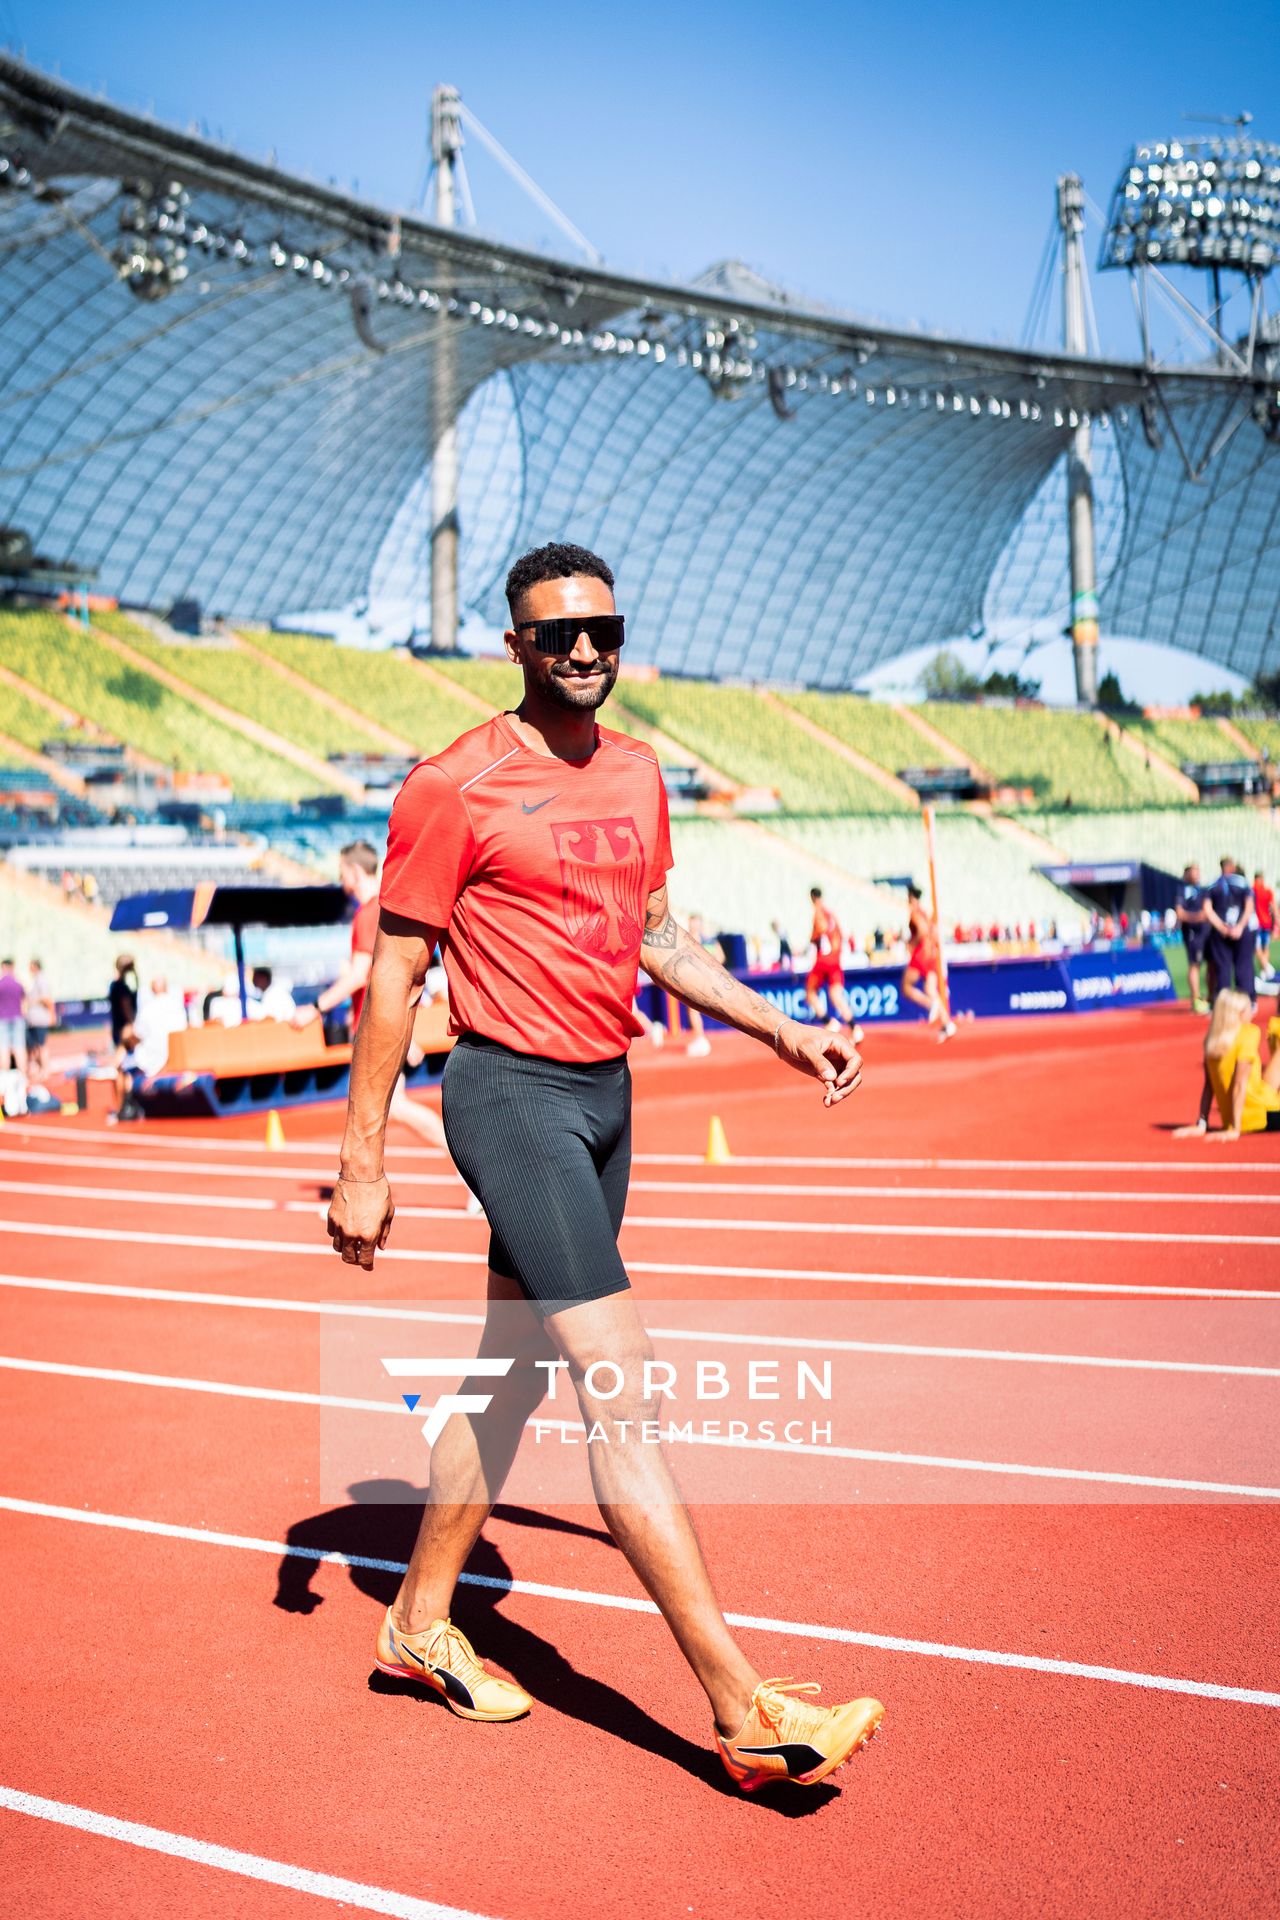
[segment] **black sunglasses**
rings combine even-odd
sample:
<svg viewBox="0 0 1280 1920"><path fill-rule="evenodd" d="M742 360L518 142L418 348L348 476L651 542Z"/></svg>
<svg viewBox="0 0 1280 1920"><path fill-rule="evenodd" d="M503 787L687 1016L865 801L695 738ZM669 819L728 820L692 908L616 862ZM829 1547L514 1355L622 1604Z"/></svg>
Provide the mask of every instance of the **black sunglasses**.
<svg viewBox="0 0 1280 1920"><path fill-rule="evenodd" d="M560 617L516 624L516 630L532 632L534 647L547 655L567 656L572 653L580 635L585 632L598 652L602 653L616 650L624 644L624 615L617 613L608 614Z"/></svg>

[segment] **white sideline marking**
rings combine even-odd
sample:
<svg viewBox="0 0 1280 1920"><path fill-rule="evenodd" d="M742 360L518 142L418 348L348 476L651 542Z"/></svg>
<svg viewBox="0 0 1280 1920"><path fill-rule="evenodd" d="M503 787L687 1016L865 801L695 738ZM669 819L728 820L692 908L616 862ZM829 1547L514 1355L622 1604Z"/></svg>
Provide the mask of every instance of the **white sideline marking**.
<svg viewBox="0 0 1280 1920"><path fill-rule="evenodd" d="M693 1444L805 1457L810 1456L1005 1476L1132 1487L1163 1491L1201 1493L1241 1499L1280 1500L1280 1488L1046 1465L1033 1465L802 1443L696 1438ZM404 1403L254 1386L113 1368L0 1356L0 1370L5 1370L180 1391L188 1391L285 1404L360 1411L404 1417ZM542 1418L541 1425L580 1432L580 1423Z"/></svg>
<svg viewBox="0 0 1280 1920"><path fill-rule="evenodd" d="M628 1272L713 1278L791 1280L824 1284L865 1284L889 1288L922 1287L1160 1298L1235 1299L1249 1301L1280 1300L1280 1290L1222 1288L1117 1282L1043 1281L984 1277L710 1264L676 1263L627 1260ZM112 1230L70 1224L0 1219L0 1231L14 1236L79 1239L100 1243L149 1245L336 1259L330 1244L166 1233L138 1229ZM487 1265L486 1254L389 1247L378 1252L376 1260L466 1266Z"/></svg>
<svg viewBox="0 0 1280 1920"><path fill-rule="evenodd" d="M879 1237L1123 1243L1257 1247L1280 1247L1280 1235L1245 1235L1216 1232L1167 1232L1089 1228L1059 1228L1040 1226L967 1225L888 1222L787 1220L753 1220L626 1213L624 1229L836 1235ZM408 1219L441 1220L458 1218L458 1209L398 1206L397 1215ZM311 1202L287 1202L284 1211L315 1211ZM485 1224L481 1216L470 1216L479 1226Z"/></svg>
<svg viewBox="0 0 1280 1920"><path fill-rule="evenodd" d="M743 1167L816 1169L1005 1171L1150 1172L1200 1176L1247 1174L1266 1170L1265 1163L1186 1158L1161 1160L1010 1159L998 1157L910 1157L746 1155L734 1153L732 1164ZM10 1122L10 1129L22 1138L37 1139L54 1136L77 1140L110 1141L114 1146L135 1149L168 1147L177 1152L266 1152L253 1141L210 1136L178 1137L149 1132L105 1131L66 1126ZM636 1153L634 1164L703 1167L706 1163L703 1154ZM336 1137L332 1142L308 1141L289 1151L301 1154L311 1151L324 1158L328 1172L336 1169L340 1143ZM393 1159L418 1158L448 1161L444 1148L394 1147Z"/></svg>
<svg viewBox="0 0 1280 1920"><path fill-rule="evenodd" d="M688 1181L638 1179L631 1182L629 1191L701 1196L706 1195L840 1199L941 1200L1093 1204L1223 1205L1253 1204L1280 1206L1280 1191L1249 1192L1167 1192L1159 1189L1129 1190L1090 1187L1085 1189L879 1185L834 1185L807 1183L761 1183L718 1180ZM311 1181L336 1177L334 1168L238 1163L186 1169L202 1178ZM24 1152L5 1149L0 1152L0 1163L22 1162L69 1171L80 1168L121 1172L118 1156ZM392 1175L393 1186L416 1185L462 1190L457 1174L397 1170ZM173 1161L133 1157L127 1170L173 1174ZM8 1189L48 1192L56 1189L29 1187ZM55 1191L72 1193L76 1190L59 1186ZM212 1195L206 1203L218 1204Z"/></svg>
<svg viewBox="0 0 1280 1920"><path fill-rule="evenodd" d="M0 1785L0 1807L155 1852L335 1901L364 1911L411 1920L482 1920L475 1913L268 1858L13 1789Z"/></svg>
<svg viewBox="0 0 1280 1920"><path fill-rule="evenodd" d="M1280 1246L1280 1235L1247 1235L1206 1232L1152 1232L1099 1228L1058 1228L1041 1226L967 1225L848 1221L840 1222L722 1219L628 1213L623 1224L628 1229L838 1235L882 1237L1125 1243L1254 1247ZM162 1191L0 1181L0 1192L20 1195L228 1211L308 1214L325 1213L323 1203L301 1200L278 1200L229 1194L203 1195ZM401 1219L465 1221L488 1232L483 1216L466 1216L460 1208L401 1205L396 1212Z"/></svg>
<svg viewBox="0 0 1280 1920"><path fill-rule="evenodd" d="M403 1414L403 1403L264 1387L148 1373L139 1371L54 1362L0 1355L0 1369L13 1371L173 1390L189 1391L278 1403L381 1413Z"/></svg>
<svg viewBox="0 0 1280 1920"><path fill-rule="evenodd" d="M725 1615L729 1625L797 1637L871 1647L889 1651L1108 1682L1146 1689L1280 1709L1280 1693L1232 1686L1033 1655L1024 1655L733 1612ZM407 1563L81 1509L51 1505L0 1494L0 1510L199 1543L305 1559L321 1564L400 1574L407 1570ZM648 1599L550 1585L545 1583L462 1573L461 1582L493 1590L657 1616L658 1608Z"/></svg>
<svg viewBox="0 0 1280 1920"><path fill-rule="evenodd" d="M1037 1351L880 1342L786 1335L768 1331L736 1334L719 1329L649 1327L650 1334L662 1338L793 1349L1071 1366L1108 1369L1269 1378L1280 1378L1280 1367L1214 1362L1196 1362L1117 1356L1079 1355ZM373 1318L404 1322L483 1326L485 1316L389 1305L301 1300L29 1277L0 1274L0 1286L65 1294L98 1296L154 1302L316 1314L342 1318Z"/></svg>

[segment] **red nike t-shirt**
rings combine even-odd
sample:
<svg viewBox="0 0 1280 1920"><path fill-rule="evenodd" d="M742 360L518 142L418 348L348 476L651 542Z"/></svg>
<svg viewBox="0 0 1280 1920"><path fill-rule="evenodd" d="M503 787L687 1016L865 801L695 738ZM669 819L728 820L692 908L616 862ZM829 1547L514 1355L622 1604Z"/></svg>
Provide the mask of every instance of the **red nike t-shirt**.
<svg viewBox="0 0 1280 1920"><path fill-rule="evenodd" d="M579 762L547 757L526 745L501 714L414 769L399 792L391 813L380 905L441 932L453 1032L475 1032L526 1054L584 1063L618 1056L641 1030L632 1010L647 897L662 883L672 861L666 794L656 758L649 746L600 726L591 759Z"/></svg>

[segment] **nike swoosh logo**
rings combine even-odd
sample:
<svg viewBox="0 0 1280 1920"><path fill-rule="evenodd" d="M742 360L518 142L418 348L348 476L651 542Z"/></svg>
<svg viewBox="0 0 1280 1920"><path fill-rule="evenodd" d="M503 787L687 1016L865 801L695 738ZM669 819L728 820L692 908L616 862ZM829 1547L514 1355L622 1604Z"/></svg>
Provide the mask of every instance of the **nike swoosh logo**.
<svg viewBox="0 0 1280 1920"><path fill-rule="evenodd" d="M547 805L559 795L552 795L547 799L532 805L526 801L522 803L522 812L527 815L535 813Z"/></svg>

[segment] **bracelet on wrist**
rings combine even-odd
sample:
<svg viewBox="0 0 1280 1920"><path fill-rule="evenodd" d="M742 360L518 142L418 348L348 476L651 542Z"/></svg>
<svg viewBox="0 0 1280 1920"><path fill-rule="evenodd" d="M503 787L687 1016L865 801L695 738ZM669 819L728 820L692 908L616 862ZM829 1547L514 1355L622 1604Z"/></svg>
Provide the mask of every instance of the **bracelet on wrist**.
<svg viewBox="0 0 1280 1920"><path fill-rule="evenodd" d="M338 1178L340 1184L349 1185L362 1185L383 1184L386 1179L385 1173L381 1174L373 1179L367 1180L358 1180L340 1172Z"/></svg>
<svg viewBox="0 0 1280 1920"><path fill-rule="evenodd" d="M779 1041L779 1037L782 1027L786 1025L792 1017L785 1015L775 1028L772 1039L773 1046L776 1054L780 1054Z"/></svg>

